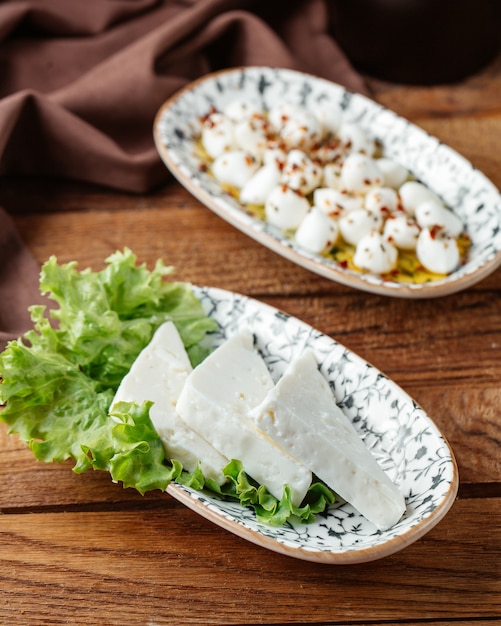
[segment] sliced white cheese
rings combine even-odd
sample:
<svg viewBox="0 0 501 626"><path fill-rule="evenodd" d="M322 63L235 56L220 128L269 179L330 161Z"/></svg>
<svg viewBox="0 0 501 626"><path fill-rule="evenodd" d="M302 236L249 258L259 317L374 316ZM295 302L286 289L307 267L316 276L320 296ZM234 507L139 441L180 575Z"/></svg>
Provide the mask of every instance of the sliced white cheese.
<svg viewBox="0 0 501 626"><path fill-rule="evenodd" d="M291 499L295 505L299 505L304 497L311 482L311 472L299 461L285 451L259 429L248 417L248 412L260 403L273 387L273 382L265 363L254 347L252 333L244 331L230 338L197 366L187 378L177 404L177 411L186 424L201 435L226 457L240 460L246 472L278 499L282 498L284 485L288 484L291 489Z"/></svg>
<svg viewBox="0 0 501 626"><path fill-rule="evenodd" d="M128 373L123 379L117 391L111 406L111 413L115 404L120 401L140 404L145 401L153 402L150 412L151 421L164 445L167 458L177 460L190 472L195 470L199 461L204 475L212 478L221 484L225 481L222 470L229 461L198 434L186 425L176 412L175 406L182 389L192 369L190 361L175 325L171 322L166 322L157 329L151 341L139 354Z"/></svg>
<svg viewBox="0 0 501 626"><path fill-rule="evenodd" d="M363 515L381 529L386 529L394 525L401 517L405 509L405 499L376 461L348 419L337 405L327 381L318 369L314 354L307 349L299 358L295 360L260 405L249 412L256 425L292 454L303 461L312 471L342 498L350 503Z"/></svg>

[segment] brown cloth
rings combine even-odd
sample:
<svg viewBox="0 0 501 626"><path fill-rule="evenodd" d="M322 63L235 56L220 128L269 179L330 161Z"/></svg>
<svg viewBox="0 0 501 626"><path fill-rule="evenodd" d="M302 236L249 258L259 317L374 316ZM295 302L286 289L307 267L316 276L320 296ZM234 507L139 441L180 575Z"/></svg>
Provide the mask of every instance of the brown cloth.
<svg viewBox="0 0 501 626"><path fill-rule="evenodd" d="M63 0L14 0L0 3L0 177L9 175L63 178L95 183L132 192L146 192L169 178L168 172L161 162L153 143L152 128L155 114L164 101L177 90L203 74L226 67L264 65L297 69L341 83L353 91L366 92L363 80L353 69L328 32L328 0L86 0L82 2ZM0 210L0 345L25 327L25 294L31 293L33 262L17 237L7 215Z"/></svg>

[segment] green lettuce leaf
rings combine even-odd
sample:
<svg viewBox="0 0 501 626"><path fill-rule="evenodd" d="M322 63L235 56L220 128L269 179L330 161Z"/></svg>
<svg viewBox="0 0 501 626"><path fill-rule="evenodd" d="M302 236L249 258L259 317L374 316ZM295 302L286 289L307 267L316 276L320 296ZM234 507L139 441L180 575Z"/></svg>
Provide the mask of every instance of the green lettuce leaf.
<svg viewBox="0 0 501 626"><path fill-rule="evenodd" d="M233 498L254 509L259 520L274 525L283 524L291 515L308 522L334 500L334 494L320 483L313 483L301 508L292 506L288 486L279 501L248 477L239 461L231 461L225 469L227 482L221 487L211 479L206 480L199 466L194 472L186 472L178 460L165 458L164 447L150 420L149 411L151 404L119 403L113 410L113 419L108 412L116 390L139 353L150 341L156 329L168 319L176 325L194 367L207 356L207 350L200 345L206 334L217 329L217 323L206 315L189 284L164 280L173 271L159 260L152 271L138 264L134 253L126 249L109 256L103 270L96 272L87 269L79 271L75 262L59 265L54 256L43 265L40 278L40 290L55 302L56 307L32 306L30 311L34 327L18 340L10 342L0 357L0 404L5 405L0 412L0 419L29 446L37 459L48 462L74 461L73 471L80 473L91 469L108 471L113 481L136 489L141 493L156 489L164 490L171 480L198 490L207 489L225 498Z"/></svg>
<svg viewBox="0 0 501 626"><path fill-rule="evenodd" d="M153 270L137 265L135 255L128 249L108 257L104 271L94 272L89 269L78 271L75 262L59 265L53 256L41 267L40 290L58 305L52 309L36 305L29 310L35 327L18 340L10 342L0 357L0 404L5 404L0 417L21 439L29 444L37 459L49 462L74 459L76 472L93 469L108 469L109 458L114 454L117 443L107 411L118 385L160 324L171 319L178 329L194 366L207 355L198 345L207 333L217 328L215 321L207 317L189 284L163 280L173 269L158 261Z"/></svg>
<svg viewBox="0 0 501 626"><path fill-rule="evenodd" d="M239 499L242 505L251 507L255 510L257 519L264 523L276 526L283 525L289 518L293 516L306 523L312 522L316 514L324 511L327 506L335 502L335 494L324 484L320 482L313 482L309 489L302 506L298 507L292 504L290 488L286 485L281 499L279 500L269 493L265 487L254 482L245 472L242 462L233 458L223 471L228 480L221 488L214 484L211 489L224 496Z"/></svg>

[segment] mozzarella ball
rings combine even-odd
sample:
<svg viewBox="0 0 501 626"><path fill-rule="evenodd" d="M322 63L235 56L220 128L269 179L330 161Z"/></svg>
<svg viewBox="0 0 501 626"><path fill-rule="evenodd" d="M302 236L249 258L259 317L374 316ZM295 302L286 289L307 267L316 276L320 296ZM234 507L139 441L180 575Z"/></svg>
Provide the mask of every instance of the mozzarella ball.
<svg viewBox="0 0 501 626"><path fill-rule="evenodd" d="M377 159L378 166L383 175L383 184L385 186L397 189L405 182L409 175L408 170L402 165L388 158L384 157Z"/></svg>
<svg viewBox="0 0 501 626"><path fill-rule="evenodd" d="M327 166L331 164L335 164L344 156L345 152L341 143L335 139L331 139L320 144L321 145L316 146L310 150L310 155L313 160L318 161L321 165Z"/></svg>
<svg viewBox="0 0 501 626"><path fill-rule="evenodd" d="M310 109L315 116L319 121L325 134L335 135L338 131L341 121L341 111L339 106L331 102L327 102L323 101L313 103Z"/></svg>
<svg viewBox="0 0 501 626"><path fill-rule="evenodd" d="M353 153L348 156L345 161L342 168L341 177L342 183L348 191L359 192L366 192L375 186L381 186L383 178L381 173L375 161L370 157L361 153Z"/></svg>
<svg viewBox="0 0 501 626"><path fill-rule="evenodd" d="M281 175L279 169L273 164L265 165L257 170L247 182L245 183L240 192L240 201L245 204L264 205L268 196L275 187L279 184Z"/></svg>
<svg viewBox="0 0 501 626"><path fill-rule="evenodd" d="M342 167L340 163L329 163L324 166L323 174L323 178L324 184L328 187L335 189L340 189L342 186L342 179L341 177Z"/></svg>
<svg viewBox="0 0 501 626"><path fill-rule="evenodd" d="M444 206L433 201L427 201L418 205L415 210L415 217L417 222L421 228L437 226L442 227L445 233L453 237L459 236L463 230L463 224L458 216Z"/></svg>
<svg viewBox="0 0 501 626"><path fill-rule="evenodd" d="M310 207L307 199L299 193L282 184L278 186L269 194L265 204L265 215L268 223L284 230L297 228L308 212Z"/></svg>
<svg viewBox="0 0 501 626"><path fill-rule="evenodd" d="M232 121L221 113L212 113L204 120L202 129L201 138L202 145L209 156L214 159L226 151L233 150L236 146L234 132L234 125Z"/></svg>
<svg viewBox="0 0 501 626"><path fill-rule="evenodd" d="M419 235L416 246L416 255L419 261L425 268L431 272L441 274L449 274L456 269L460 262L460 253L455 239L436 229L424 228Z"/></svg>
<svg viewBox="0 0 501 626"><path fill-rule="evenodd" d="M398 207L399 200L398 195L394 189L387 187L378 187L370 190L367 194L365 200L365 208L370 211L386 214L394 212Z"/></svg>
<svg viewBox="0 0 501 626"><path fill-rule="evenodd" d="M303 150L307 150L311 148L316 144L320 143L323 137L323 132L321 124L314 115L305 109L301 110L287 120L282 127L280 131L280 137L286 146L290 149L298 148Z"/></svg>
<svg viewBox="0 0 501 626"><path fill-rule="evenodd" d="M268 122L262 117L258 116L254 116L250 118L241 120L235 124L234 132L235 142L239 148L252 154L257 158L261 159L264 152L267 146L267 140L268 136L267 129Z"/></svg>
<svg viewBox="0 0 501 626"><path fill-rule="evenodd" d="M241 150L234 150L225 152L216 158L212 166L213 174L220 183L231 185L239 189L250 179L257 170L259 166L257 162L252 155Z"/></svg>
<svg viewBox="0 0 501 626"><path fill-rule="evenodd" d="M383 234L385 239L393 244L398 248L404 250L415 250L418 237L420 233L420 229L416 222L406 214L401 213L389 216L384 225Z"/></svg>
<svg viewBox="0 0 501 626"><path fill-rule="evenodd" d="M247 119L256 114L258 115L262 115L262 107L257 100L245 98L236 98L226 105L223 109L223 114L235 122Z"/></svg>
<svg viewBox="0 0 501 626"><path fill-rule="evenodd" d="M395 268L397 263L398 253L396 247L389 242L378 232L371 232L362 238L357 245L353 260L354 264L358 267L374 274L386 274Z"/></svg>
<svg viewBox="0 0 501 626"><path fill-rule="evenodd" d="M281 170L282 170L284 166L287 159L287 152L280 148L267 148L263 154L263 165L274 165Z"/></svg>
<svg viewBox="0 0 501 626"><path fill-rule="evenodd" d="M275 131L280 132L287 122L292 118L302 113L304 109L298 105L283 103L271 108L269 112L268 118Z"/></svg>
<svg viewBox="0 0 501 626"><path fill-rule="evenodd" d="M375 141L358 125L354 123L349 123L345 122L340 125L338 135L343 144L352 152L356 153L360 152L370 156L374 154L376 147Z"/></svg>
<svg viewBox="0 0 501 626"><path fill-rule="evenodd" d="M338 237L339 231L337 223L328 217L328 215L317 207L313 206L309 212L304 218L298 228L295 234L295 240L298 245L307 250L314 253L320 253L333 245Z"/></svg>
<svg viewBox="0 0 501 626"><path fill-rule="evenodd" d="M339 226L342 237L348 244L356 245L364 237L373 231L379 231L383 224L382 218L379 214L371 213L364 209L356 209L339 218Z"/></svg>
<svg viewBox="0 0 501 626"><path fill-rule="evenodd" d="M423 202L434 201L438 204L442 204L440 198L432 191L422 183L415 181L407 181L399 188L399 193L404 210L410 215L414 217L417 206Z"/></svg>
<svg viewBox="0 0 501 626"><path fill-rule="evenodd" d="M322 169L309 158L303 151L295 149L290 151L287 156L287 159L282 172L282 182L291 188L300 191L305 195L309 193L320 184L322 176Z"/></svg>
<svg viewBox="0 0 501 626"><path fill-rule="evenodd" d="M363 207L363 201L361 197L346 193L335 189L320 187L313 191L313 204L332 217L336 217L349 212Z"/></svg>

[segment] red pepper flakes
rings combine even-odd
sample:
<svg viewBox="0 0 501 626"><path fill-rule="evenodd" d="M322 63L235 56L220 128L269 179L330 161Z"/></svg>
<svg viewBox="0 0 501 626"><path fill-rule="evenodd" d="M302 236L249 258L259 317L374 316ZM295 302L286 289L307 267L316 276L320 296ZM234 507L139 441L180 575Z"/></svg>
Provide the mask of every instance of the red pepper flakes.
<svg viewBox="0 0 501 626"><path fill-rule="evenodd" d="M218 112L217 108L213 105L211 105L207 113L201 117L199 118L201 123L204 125L208 125L209 124L214 125L214 123L211 119L211 115L218 113Z"/></svg>
<svg viewBox="0 0 501 626"><path fill-rule="evenodd" d="M437 225L434 226L430 228L430 233L431 239L435 240L440 234L444 227Z"/></svg>

